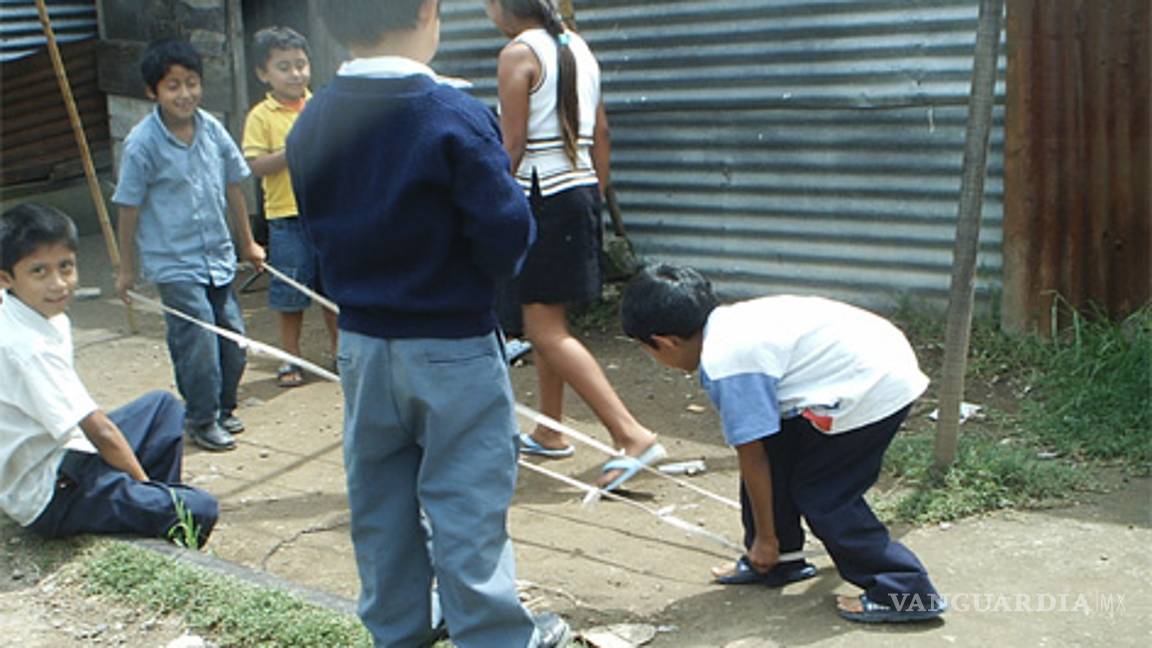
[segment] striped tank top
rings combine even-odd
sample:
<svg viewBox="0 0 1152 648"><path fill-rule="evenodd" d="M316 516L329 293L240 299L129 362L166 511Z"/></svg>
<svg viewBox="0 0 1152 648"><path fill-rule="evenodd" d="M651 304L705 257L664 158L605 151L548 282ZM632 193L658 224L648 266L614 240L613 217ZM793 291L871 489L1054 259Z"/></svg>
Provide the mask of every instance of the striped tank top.
<svg viewBox="0 0 1152 648"><path fill-rule="evenodd" d="M513 40L531 48L540 63L542 71L540 80L530 93L526 149L516 174L517 180L527 194L531 189L534 170L539 181L542 195L549 196L571 188L597 184L598 180L591 162L591 150L597 110L600 100L600 69L598 63L584 40L577 33L569 32L569 46L576 58L577 90L579 101L579 131L577 163L574 168L565 153L557 109L557 86L558 72L557 45L553 37L544 29L531 29L523 32Z"/></svg>

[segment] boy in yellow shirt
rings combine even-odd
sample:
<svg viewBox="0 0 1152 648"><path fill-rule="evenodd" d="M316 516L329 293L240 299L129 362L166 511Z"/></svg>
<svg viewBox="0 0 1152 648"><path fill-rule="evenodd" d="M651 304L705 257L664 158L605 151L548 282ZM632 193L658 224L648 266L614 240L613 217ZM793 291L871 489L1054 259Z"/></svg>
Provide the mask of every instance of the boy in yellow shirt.
<svg viewBox="0 0 1152 648"><path fill-rule="evenodd" d="M307 39L289 27L268 27L257 32L254 37L253 55L257 77L271 88L267 97L250 110L245 125L242 148L253 174L261 179L264 196L264 209L269 228L269 264L301 284L323 293L317 254L301 223L285 159L285 144L288 133L309 97L310 66ZM269 307L279 313L279 325L282 349L293 355L301 356L300 341L304 313L311 301L308 296L273 276L269 291ZM301 385L304 377L300 367L286 363L278 371L278 384L284 388ZM324 308L323 312L334 355L336 343L336 315Z"/></svg>

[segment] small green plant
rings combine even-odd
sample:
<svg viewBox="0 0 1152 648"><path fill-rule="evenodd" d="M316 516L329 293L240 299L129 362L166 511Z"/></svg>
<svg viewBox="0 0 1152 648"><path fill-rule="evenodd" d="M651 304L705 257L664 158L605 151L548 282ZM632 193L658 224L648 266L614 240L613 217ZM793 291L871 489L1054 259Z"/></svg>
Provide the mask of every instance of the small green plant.
<svg viewBox="0 0 1152 648"><path fill-rule="evenodd" d="M997 439L985 434L967 434L961 436L957 461L940 484L931 477L933 437L929 434L903 434L895 440L886 455L884 473L896 485L876 502L880 515L891 521L928 523L951 520L987 511L1008 508L1040 506L1064 501L1071 492L1085 488L1087 482L1082 467L1067 462L1040 458L1034 449L1021 445L1013 439Z"/></svg>
<svg viewBox="0 0 1152 648"><path fill-rule="evenodd" d="M196 550L200 548L200 527L188 509L183 499L170 487L169 492L172 499L177 516L177 522L167 533L168 540L178 545L189 549Z"/></svg>

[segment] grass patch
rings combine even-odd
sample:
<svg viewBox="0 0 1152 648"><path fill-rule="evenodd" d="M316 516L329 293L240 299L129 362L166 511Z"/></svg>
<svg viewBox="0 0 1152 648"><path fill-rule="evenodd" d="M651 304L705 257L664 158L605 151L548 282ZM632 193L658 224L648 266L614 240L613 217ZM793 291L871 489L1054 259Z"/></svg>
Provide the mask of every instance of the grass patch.
<svg viewBox="0 0 1152 648"><path fill-rule="evenodd" d="M884 475L896 484L875 502L878 514L887 521L901 521L921 524L952 520L992 510L1041 506L1063 501L1071 491L1084 489L1089 483L1083 467L1066 461L1039 459L1034 449L984 434L964 434L960 439L956 462L942 483L936 483L931 474L934 436L929 434L901 434L896 438L885 456Z"/></svg>
<svg viewBox="0 0 1152 648"><path fill-rule="evenodd" d="M218 644L238 647L261 646L290 646L304 648L371 646L371 640L365 628L354 618L311 605L282 592L259 588L188 565L179 563L159 554L122 543L98 542L78 567L81 579L89 592L112 598L137 608L181 616L195 631L211 635Z"/></svg>
<svg viewBox="0 0 1152 648"><path fill-rule="evenodd" d="M1023 413L1029 437L1050 448L1078 458L1121 461L1142 474L1148 474L1152 465L1152 306L1147 306L1119 324L1082 317L1079 313L1071 312L1071 324L1051 342L1032 341L1031 355L1035 360L1033 377L1036 397L1024 402Z"/></svg>
<svg viewBox="0 0 1152 648"><path fill-rule="evenodd" d="M995 509L1038 506L1055 502L1092 485L1086 471L1099 463L1118 463L1138 474L1149 474L1152 461L1152 312L1152 305L1118 323L1063 310L1069 323L1050 339L1004 334L990 318L973 322L965 391L986 396L987 416L983 424L969 422L961 428L957 461L942 483L934 483L930 475L934 432L898 435L886 457L885 476L897 486L876 504L886 519L922 523L950 520ZM904 308L895 317L916 347L927 372L936 375L944 343L943 318Z"/></svg>

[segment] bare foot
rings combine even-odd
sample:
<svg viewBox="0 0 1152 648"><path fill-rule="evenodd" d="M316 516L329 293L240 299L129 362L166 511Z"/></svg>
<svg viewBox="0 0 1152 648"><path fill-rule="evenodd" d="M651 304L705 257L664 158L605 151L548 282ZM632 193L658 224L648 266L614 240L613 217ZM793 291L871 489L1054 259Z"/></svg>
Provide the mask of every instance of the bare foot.
<svg viewBox="0 0 1152 648"><path fill-rule="evenodd" d="M837 596L837 608L843 611L853 613L859 613L863 611L863 606L858 596Z"/></svg>
<svg viewBox="0 0 1152 648"><path fill-rule="evenodd" d="M529 435L535 442L544 448L550 450L563 450L569 447L565 440L564 435L543 427L538 427Z"/></svg>
<svg viewBox="0 0 1152 648"><path fill-rule="evenodd" d="M717 579L729 577L736 575L739 571L737 562L732 562L721 565L712 567L710 571L714 579Z"/></svg>

